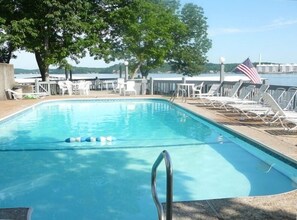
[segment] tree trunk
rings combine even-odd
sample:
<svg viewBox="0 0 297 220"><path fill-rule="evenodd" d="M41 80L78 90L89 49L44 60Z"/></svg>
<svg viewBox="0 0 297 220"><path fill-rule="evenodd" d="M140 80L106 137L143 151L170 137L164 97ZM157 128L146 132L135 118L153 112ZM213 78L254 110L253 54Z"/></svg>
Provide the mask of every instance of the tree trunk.
<svg viewBox="0 0 297 220"><path fill-rule="evenodd" d="M65 79L68 80L68 72L66 67L65 70Z"/></svg>
<svg viewBox="0 0 297 220"><path fill-rule="evenodd" d="M132 77L130 78L134 79L135 77L135 76L139 70L141 66L141 63L139 63L133 73Z"/></svg>
<svg viewBox="0 0 297 220"><path fill-rule="evenodd" d="M8 55L6 63L8 63L9 65L11 58L12 58L14 49L11 47L9 47L8 50Z"/></svg>
<svg viewBox="0 0 297 220"><path fill-rule="evenodd" d="M46 65L44 60L42 58L41 54L39 52L35 52L35 57L41 74L42 81L49 81L49 65Z"/></svg>
<svg viewBox="0 0 297 220"><path fill-rule="evenodd" d="M144 77L146 80L149 73L149 70L145 68L141 68L140 66L140 71L143 79Z"/></svg>
<svg viewBox="0 0 297 220"><path fill-rule="evenodd" d="M70 68L69 72L70 74L70 81L72 81L72 70Z"/></svg>

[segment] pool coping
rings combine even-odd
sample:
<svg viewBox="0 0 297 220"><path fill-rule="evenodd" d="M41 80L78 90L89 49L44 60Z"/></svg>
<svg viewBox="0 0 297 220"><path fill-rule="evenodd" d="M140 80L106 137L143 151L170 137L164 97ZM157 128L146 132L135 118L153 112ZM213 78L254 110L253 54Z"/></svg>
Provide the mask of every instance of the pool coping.
<svg viewBox="0 0 297 220"><path fill-rule="evenodd" d="M190 219L264 219L258 216L269 216L269 219L297 219L297 190L293 191L276 195L238 198L226 199L205 200L188 202L176 202L173 206L174 219L181 219L183 220ZM86 97L56 96L46 97L45 99L33 100L17 100L2 101L0 111L0 119L5 118L17 113L22 110L44 101L53 100L92 98L95 99L111 99L109 98L126 99L140 98L149 99L158 99L169 100L169 97L157 96L146 96L124 97L117 95L106 95L106 93L96 93ZM257 129L246 126L240 128L235 125L226 125L223 123L227 128L237 132L242 135L246 136L249 134L257 142L270 147L270 142L273 146L271 149L289 158L294 161L297 161L297 148L293 143L289 143L283 140L276 141L278 137L274 137ZM220 123L224 122L226 118L220 114L214 111L208 111L195 105L177 99L174 103L188 110L207 118L208 120ZM12 108L2 108L3 104L7 104L13 106ZM281 216L277 214L275 213L281 213ZM278 218L274 218L273 216L278 216Z"/></svg>

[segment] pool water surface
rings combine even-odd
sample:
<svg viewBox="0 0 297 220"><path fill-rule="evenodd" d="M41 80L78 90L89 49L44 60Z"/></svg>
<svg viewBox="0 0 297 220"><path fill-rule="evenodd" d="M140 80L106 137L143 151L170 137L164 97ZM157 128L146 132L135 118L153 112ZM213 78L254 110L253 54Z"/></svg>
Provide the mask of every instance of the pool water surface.
<svg viewBox="0 0 297 220"><path fill-rule="evenodd" d="M268 195L291 191L297 188L296 179L297 175L296 166L288 163L262 151L260 146L252 146L250 142L224 129L164 100L111 100L58 101L44 102L0 122L0 208L11 207L29 207L33 208L32 219L146 219L157 219L157 213L151 195L150 183L151 167L161 151L167 150L172 158L174 177L174 201L185 201L246 196ZM162 164L158 169L157 183L160 200L165 202L165 168ZM83 140L83 142L65 142L70 138ZM102 141L89 142L90 136Z"/></svg>

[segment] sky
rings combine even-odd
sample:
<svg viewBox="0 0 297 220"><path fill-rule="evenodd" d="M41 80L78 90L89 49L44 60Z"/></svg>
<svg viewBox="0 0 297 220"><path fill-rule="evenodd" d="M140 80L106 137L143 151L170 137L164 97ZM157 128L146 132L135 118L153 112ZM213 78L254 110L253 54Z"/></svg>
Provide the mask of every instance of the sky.
<svg viewBox="0 0 297 220"><path fill-rule="evenodd" d="M212 63L219 63L220 57L225 57L225 63L240 63L249 57L252 62L256 62L297 63L297 0L203 0L180 0L181 4L192 3L197 5L203 8L205 17L207 18L208 30L208 36L212 42L212 47L207 54L208 61ZM34 55L21 51L15 54L19 57L11 62L15 68L34 69L38 68ZM96 60L90 57L87 57L80 60L79 64L72 63L72 65L82 67L105 67L115 64Z"/></svg>

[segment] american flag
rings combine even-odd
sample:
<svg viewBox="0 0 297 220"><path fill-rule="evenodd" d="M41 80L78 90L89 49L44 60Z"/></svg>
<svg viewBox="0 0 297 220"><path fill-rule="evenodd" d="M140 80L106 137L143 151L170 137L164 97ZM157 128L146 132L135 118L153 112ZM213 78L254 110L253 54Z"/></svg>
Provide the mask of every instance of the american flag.
<svg viewBox="0 0 297 220"><path fill-rule="evenodd" d="M251 62L249 58L247 58L243 63L239 65L235 68L234 72L238 72L243 73L250 79L251 79L252 82L256 84L261 84L262 82L260 77L256 69Z"/></svg>

